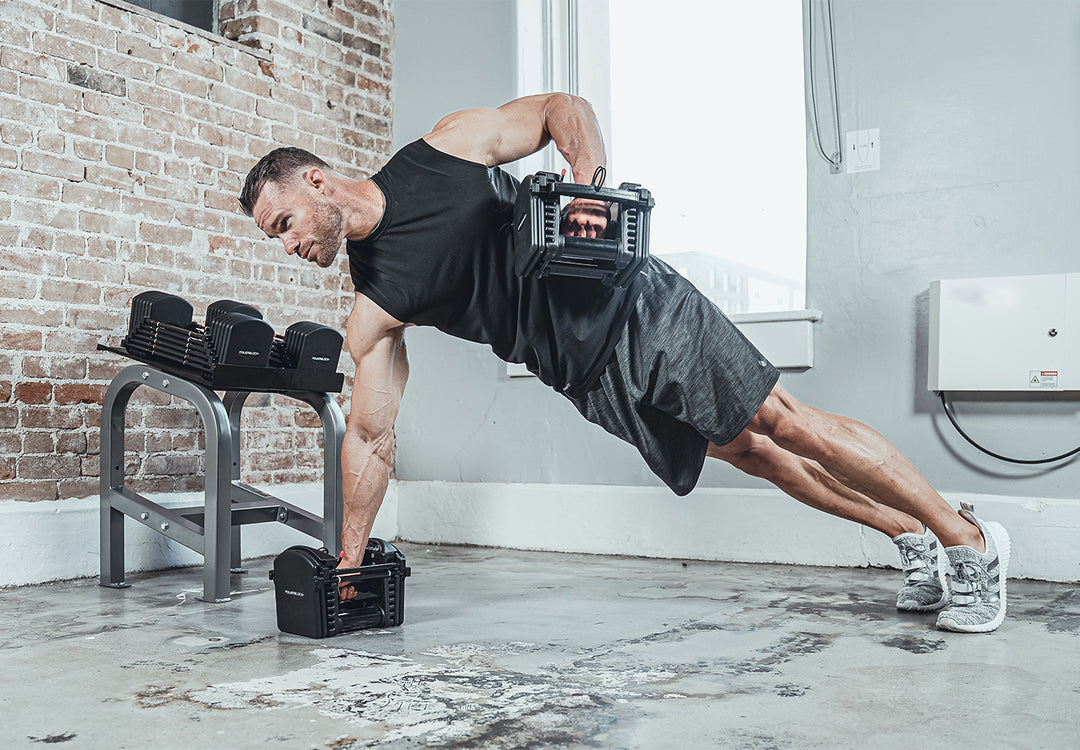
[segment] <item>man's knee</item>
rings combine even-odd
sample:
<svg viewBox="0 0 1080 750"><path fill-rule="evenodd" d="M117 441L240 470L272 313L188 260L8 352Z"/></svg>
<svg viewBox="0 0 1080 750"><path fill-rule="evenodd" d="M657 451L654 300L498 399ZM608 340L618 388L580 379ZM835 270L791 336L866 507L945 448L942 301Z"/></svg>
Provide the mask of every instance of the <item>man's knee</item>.
<svg viewBox="0 0 1080 750"><path fill-rule="evenodd" d="M753 433L767 438L778 445L786 447L799 446L805 448L806 444L814 441L815 429L812 417L812 411L796 400L780 386L776 385L758 411L748 424L746 429Z"/></svg>
<svg viewBox="0 0 1080 750"><path fill-rule="evenodd" d="M772 464L771 453L777 449L769 438L744 429L732 442L722 446L710 443L707 452L708 456L725 461L741 471L754 476L768 478Z"/></svg>

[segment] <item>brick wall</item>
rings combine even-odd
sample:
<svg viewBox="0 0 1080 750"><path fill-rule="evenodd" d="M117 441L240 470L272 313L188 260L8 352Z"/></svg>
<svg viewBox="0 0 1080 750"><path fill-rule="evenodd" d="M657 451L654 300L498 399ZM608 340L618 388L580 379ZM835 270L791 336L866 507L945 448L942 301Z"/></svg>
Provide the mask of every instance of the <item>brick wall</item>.
<svg viewBox="0 0 1080 750"><path fill-rule="evenodd" d="M97 493L100 404L111 377L131 361L94 350L101 341L117 344L125 331L130 299L143 290L162 289L190 300L200 321L207 304L220 298L255 304L279 333L296 320L314 320L342 328L353 295L344 262L335 270L304 266L266 239L239 210L235 199L247 170L270 148L290 143L315 151L346 175L367 176L385 160L390 149L392 21L389 0L221 0L221 36L203 32L112 0L2 0L0 10L0 501L86 497ZM197 413L186 403L144 388L136 391L127 413L128 473L138 491L201 490L203 433ZM281 397L253 396L245 413L243 479L255 483L315 481L321 477L321 430L311 408Z"/></svg>

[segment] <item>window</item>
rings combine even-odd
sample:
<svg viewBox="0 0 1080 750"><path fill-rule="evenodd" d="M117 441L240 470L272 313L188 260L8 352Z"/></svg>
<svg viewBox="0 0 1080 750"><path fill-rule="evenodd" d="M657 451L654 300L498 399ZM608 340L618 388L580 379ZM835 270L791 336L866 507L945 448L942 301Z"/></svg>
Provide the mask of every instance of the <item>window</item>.
<svg viewBox="0 0 1080 750"><path fill-rule="evenodd" d="M609 154L609 182L634 181L652 190L656 202L651 221L650 251L680 269L729 314L802 309L805 305L806 172L802 5L798 2L740 3L703 3L698 0L666 0L660 12L654 0L587 0L519 0L519 84L521 93L565 89L592 101L604 130ZM549 153L523 170L562 169L558 153Z"/></svg>
<svg viewBox="0 0 1080 750"><path fill-rule="evenodd" d="M216 32L217 9L216 11L217 0L126 0L131 4L160 14L210 32Z"/></svg>

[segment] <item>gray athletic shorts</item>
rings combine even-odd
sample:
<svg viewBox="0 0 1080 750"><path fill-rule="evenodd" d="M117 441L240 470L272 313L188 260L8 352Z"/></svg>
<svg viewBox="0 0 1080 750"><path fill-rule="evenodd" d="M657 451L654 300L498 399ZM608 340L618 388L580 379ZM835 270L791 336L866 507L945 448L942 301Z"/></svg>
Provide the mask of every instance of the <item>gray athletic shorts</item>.
<svg viewBox="0 0 1080 750"><path fill-rule="evenodd" d="M648 278L612 356L597 382L583 395L570 399L584 416L616 436L636 446L652 471L679 496L689 493L698 481L709 441L723 446L735 438L756 414L780 376L778 371L768 362L715 305L683 277L657 258L651 258L645 272Z"/></svg>

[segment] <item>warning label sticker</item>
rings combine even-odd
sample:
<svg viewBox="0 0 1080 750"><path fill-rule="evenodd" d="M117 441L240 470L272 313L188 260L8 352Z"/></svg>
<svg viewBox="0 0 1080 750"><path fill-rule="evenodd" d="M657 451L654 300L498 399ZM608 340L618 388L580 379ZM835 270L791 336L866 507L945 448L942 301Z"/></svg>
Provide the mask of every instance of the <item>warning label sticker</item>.
<svg viewBox="0 0 1080 750"><path fill-rule="evenodd" d="M1029 371L1028 387L1031 389L1056 389L1058 386L1058 371L1048 370Z"/></svg>

